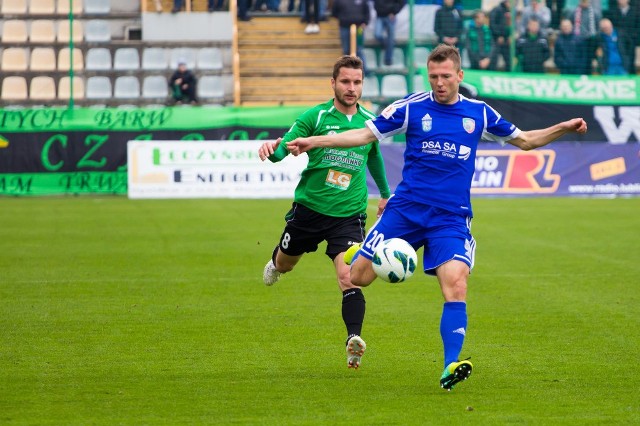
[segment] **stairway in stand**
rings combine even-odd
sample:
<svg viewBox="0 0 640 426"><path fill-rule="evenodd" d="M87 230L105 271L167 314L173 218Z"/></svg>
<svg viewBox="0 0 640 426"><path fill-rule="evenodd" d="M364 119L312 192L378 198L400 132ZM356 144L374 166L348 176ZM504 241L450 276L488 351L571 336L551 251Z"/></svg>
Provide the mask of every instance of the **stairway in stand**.
<svg viewBox="0 0 640 426"><path fill-rule="evenodd" d="M329 100L333 95L330 83L334 63L342 53L337 20L333 19L320 23L320 32L316 34L304 34L306 24L301 22L299 16L254 16L252 20L247 22L238 21L238 45L240 61L240 73L241 103L245 106L290 105L312 105Z"/></svg>

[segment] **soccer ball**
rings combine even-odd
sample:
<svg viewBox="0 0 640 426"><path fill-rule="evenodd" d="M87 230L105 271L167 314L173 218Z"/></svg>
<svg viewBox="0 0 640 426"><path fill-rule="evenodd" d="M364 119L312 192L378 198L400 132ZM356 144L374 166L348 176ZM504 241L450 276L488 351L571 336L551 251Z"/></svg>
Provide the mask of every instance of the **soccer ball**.
<svg viewBox="0 0 640 426"><path fill-rule="evenodd" d="M392 238L383 241L377 245L372 260L373 269L379 278L390 283L396 283L404 281L413 275L416 269L417 263L417 254L411 245L404 240L399 238Z"/></svg>

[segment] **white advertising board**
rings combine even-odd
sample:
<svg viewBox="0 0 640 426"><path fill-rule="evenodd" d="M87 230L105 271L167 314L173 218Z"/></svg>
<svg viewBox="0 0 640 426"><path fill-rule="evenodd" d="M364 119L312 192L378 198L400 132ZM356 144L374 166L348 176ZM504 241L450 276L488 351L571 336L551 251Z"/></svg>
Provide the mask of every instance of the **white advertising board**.
<svg viewBox="0 0 640 426"><path fill-rule="evenodd" d="M258 156L258 149L264 141L129 141L127 145L128 183L128 196L133 199L152 198L292 198L301 173L307 164L307 155L296 157L290 155L280 162L273 163L268 160L262 162Z"/></svg>

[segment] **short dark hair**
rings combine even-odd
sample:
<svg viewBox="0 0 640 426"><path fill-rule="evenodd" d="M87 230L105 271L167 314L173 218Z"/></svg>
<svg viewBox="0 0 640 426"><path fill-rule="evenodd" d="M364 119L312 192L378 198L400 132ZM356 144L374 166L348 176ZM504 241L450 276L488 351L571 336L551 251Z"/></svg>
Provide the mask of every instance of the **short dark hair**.
<svg viewBox="0 0 640 426"><path fill-rule="evenodd" d="M441 43L430 53L427 60L427 64L430 62L441 63L449 59L453 62L456 69L459 70L461 69L461 59L459 51L456 47L442 43Z"/></svg>
<svg viewBox="0 0 640 426"><path fill-rule="evenodd" d="M359 58L355 56L345 55L339 58L334 65L333 72L333 80L337 79L341 68L345 68L360 69L364 72L364 68L363 61Z"/></svg>

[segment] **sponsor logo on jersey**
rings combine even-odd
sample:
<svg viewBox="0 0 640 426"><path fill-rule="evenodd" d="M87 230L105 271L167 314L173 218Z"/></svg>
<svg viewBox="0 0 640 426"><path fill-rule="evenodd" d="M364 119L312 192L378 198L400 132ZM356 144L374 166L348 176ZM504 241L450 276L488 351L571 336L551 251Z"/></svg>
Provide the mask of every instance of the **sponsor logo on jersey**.
<svg viewBox="0 0 640 426"><path fill-rule="evenodd" d="M472 134L475 129L475 120L470 118L463 118L462 121L463 127L467 133Z"/></svg>
<svg viewBox="0 0 640 426"><path fill-rule="evenodd" d="M381 115L386 119L388 119L393 116L393 115L396 110L396 109L393 105L393 104L388 106L382 111Z"/></svg>
<svg viewBox="0 0 640 426"><path fill-rule="evenodd" d="M465 161L469 159L471 154L471 148L463 145L457 145L452 142L428 141L422 141L422 152L428 154L441 155L450 158L457 158Z"/></svg>
<svg viewBox="0 0 640 426"><path fill-rule="evenodd" d="M429 132L432 128L432 121L433 121L432 117L428 114L426 114L422 119L422 128L424 132Z"/></svg>
<svg viewBox="0 0 640 426"><path fill-rule="evenodd" d="M472 194L528 194L553 193L557 191L561 180L560 175L552 173L556 155L553 150L538 149L534 151L525 151L481 150L477 151L475 163L475 172L472 179Z"/></svg>
<svg viewBox="0 0 640 426"><path fill-rule="evenodd" d="M458 152L458 158L464 160L468 160L470 156L471 152L471 148L463 145L460 145Z"/></svg>
<svg viewBox="0 0 640 426"><path fill-rule="evenodd" d="M326 179L326 184L333 187L338 189L345 190L349 187L352 175L331 169L329 169Z"/></svg>
<svg viewBox="0 0 640 426"><path fill-rule="evenodd" d="M331 131L327 132L327 135L332 135L337 134L337 132L333 130L329 130Z"/></svg>

